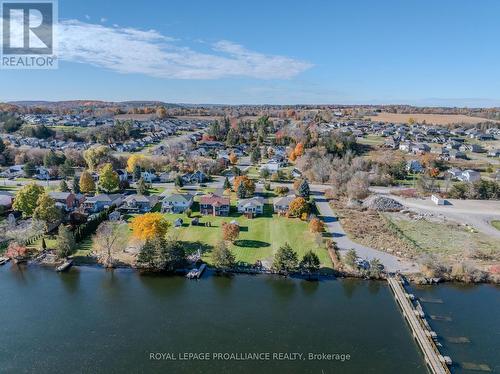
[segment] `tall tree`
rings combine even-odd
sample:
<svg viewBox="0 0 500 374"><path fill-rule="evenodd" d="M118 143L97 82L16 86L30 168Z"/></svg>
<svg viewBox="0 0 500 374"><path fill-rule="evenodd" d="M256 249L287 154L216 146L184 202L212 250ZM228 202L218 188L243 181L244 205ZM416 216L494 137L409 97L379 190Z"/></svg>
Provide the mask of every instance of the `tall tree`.
<svg viewBox="0 0 500 374"><path fill-rule="evenodd" d="M57 223L61 218L61 211L57 207L54 200L47 193L43 193L37 200L37 205L33 213L33 218L40 221L44 221L47 230L49 229L51 224Z"/></svg>
<svg viewBox="0 0 500 374"><path fill-rule="evenodd" d="M87 171L83 171L80 177L79 186L81 192L84 193L92 193L96 188L95 183L93 179L91 174Z"/></svg>
<svg viewBox="0 0 500 374"><path fill-rule="evenodd" d="M115 266L115 256L121 249L125 247L126 241L120 229L120 224L110 221L102 222L97 229L95 234L92 239L93 249L97 252L99 260L104 266L109 268Z"/></svg>
<svg viewBox="0 0 500 374"><path fill-rule="evenodd" d="M80 189L79 180L77 176L74 176L72 182L72 184L71 189L74 194L76 194L80 193Z"/></svg>
<svg viewBox="0 0 500 374"><path fill-rule="evenodd" d="M215 247L212 252L212 260L215 267L219 269L225 269L234 267L236 262L235 257L224 241L219 241Z"/></svg>
<svg viewBox="0 0 500 374"><path fill-rule="evenodd" d="M236 190L238 199L242 199L246 198L246 197L248 193L244 183L240 183L238 186L237 191Z"/></svg>
<svg viewBox="0 0 500 374"><path fill-rule="evenodd" d="M133 218L130 225L132 229L132 235L136 238L144 240L151 239L157 237L163 238L167 232L167 231L170 226L170 224L161 213L145 213L147 214L140 215Z"/></svg>
<svg viewBox="0 0 500 374"><path fill-rule="evenodd" d="M310 195L310 188L308 183L306 179L304 179L299 186L297 191L297 195L304 198L304 199L308 199Z"/></svg>
<svg viewBox="0 0 500 374"><path fill-rule="evenodd" d="M69 228L62 224L59 227L56 245L57 253L59 258L63 258L67 257L73 253L75 249L76 245L74 236L72 232L71 232Z"/></svg>
<svg viewBox="0 0 500 374"><path fill-rule="evenodd" d="M318 256L314 252L310 250L310 251L306 252L303 257L300 263L300 267L309 274L310 277L311 273L319 271L320 267L320 261Z"/></svg>
<svg viewBox="0 0 500 374"><path fill-rule="evenodd" d="M279 248L274 257L272 266L273 270L279 273L285 274L285 275L296 270L298 263L297 253L292 249L288 243L286 243Z"/></svg>
<svg viewBox="0 0 500 374"><path fill-rule="evenodd" d="M225 177L227 178L225 178L223 187L225 191L226 190L231 189L231 185L229 180L227 176Z"/></svg>
<svg viewBox="0 0 500 374"><path fill-rule="evenodd" d="M36 166L34 162L30 160L29 160L24 164L23 169L23 171L26 177L29 178L36 174L36 170L37 170Z"/></svg>
<svg viewBox="0 0 500 374"><path fill-rule="evenodd" d="M22 211L23 217L28 217L32 216L37 204L39 198L45 191L43 187L38 185L34 183L23 186L17 193L13 205L14 210Z"/></svg>
<svg viewBox="0 0 500 374"><path fill-rule="evenodd" d="M68 192L69 190L69 188L66 181L65 180L61 180L61 182L59 184L59 191L62 192Z"/></svg>
<svg viewBox="0 0 500 374"><path fill-rule="evenodd" d="M103 190L107 192L111 192L119 188L119 178L118 174L114 171L113 167L109 162L101 168L99 176L99 187Z"/></svg>
<svg viewBox="0 0 500 374"><path fill-rule="evenodd" d="M147 193L148 187L144 179L142 178L140 178L137 183L136 186L136 190L139 195L146 195Z"/></svg>

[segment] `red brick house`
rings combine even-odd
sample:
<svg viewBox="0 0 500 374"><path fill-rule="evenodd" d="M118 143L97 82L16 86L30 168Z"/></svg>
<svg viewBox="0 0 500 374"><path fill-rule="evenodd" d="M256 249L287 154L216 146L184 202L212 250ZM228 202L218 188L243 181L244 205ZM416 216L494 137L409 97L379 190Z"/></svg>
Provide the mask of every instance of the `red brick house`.
<svg viewBox="0 0 500 374"><path fill-rule="evenodd" d="M205 215L224 216L228 216L230 211L230 199L226 197L222 197L214 194L209 194L201 197L200 202L200 210L201 214Z"/></svg>

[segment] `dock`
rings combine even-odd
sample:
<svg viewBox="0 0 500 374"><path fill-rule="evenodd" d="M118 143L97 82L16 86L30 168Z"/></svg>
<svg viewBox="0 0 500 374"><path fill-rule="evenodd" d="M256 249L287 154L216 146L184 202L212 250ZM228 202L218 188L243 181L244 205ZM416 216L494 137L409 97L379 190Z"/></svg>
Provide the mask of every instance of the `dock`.
<svg viewBox="0 0 500 374"><path fill-rule="evenodd" d="M203 263L199 268L197 268L190 270L186 276L189 279L199 279L206 268L206 264Z"/></svg>
<svg viewBox="0 0 500 374"><path fill-rule="evenodd" d="M415 308L409 299L403 287L399 277L388 277L387 280L397 302L411 330L413 335L419 346L424 356L426 362L432 374L447 374L451 373L447 365L452 363L449 357L441 355L435 342L436 334L428 329L423 321L423 311L419 303L420 308Z"/></svg>
<svg viewBox="0 0 500 374"><path fill-rule="evenodd" d="M56 266L56 271L59 272L63 272L69 269L71 266L73 262L73 260L68 260L61 265L57 267Z"/></svg>

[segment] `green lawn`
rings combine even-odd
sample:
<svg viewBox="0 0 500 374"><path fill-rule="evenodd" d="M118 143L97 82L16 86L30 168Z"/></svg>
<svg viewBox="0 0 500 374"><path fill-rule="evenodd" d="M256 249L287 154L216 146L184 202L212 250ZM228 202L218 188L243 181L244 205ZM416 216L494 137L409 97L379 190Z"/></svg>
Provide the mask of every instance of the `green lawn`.
<svg viewBox="0 0 500 374"><path fill-rule="evenodd" d="M315 251L319 257L324 268L331 268L331 262L326 249L318 247L315 241L314 235L309 232L308 223L297 219L278 217L272 214L272 206L268 204L265 208L264 216L250 219L233 212L230 217L201 216L200 223L211 222L211 227L189 225L191 220L183 214L165 214L166 218L171 222L180 217L184 220L183 228L172 228L171 230L177 235L179 240L184 241L190 249L195 250L201 248L207 251L203 259L210 264L210 251L222 237L222 223L236 220L240 226L240 235L237 241L230 246L238 261L246 262L252 264L259 260L263 260L271 262L274 254L280 246L287 242L298 253L299 259L309 250ZM194 213L194 216L200 217L199 213Z"/></svg>
<svg viewBox="0 0 500 374"><path fill-rule="evenodd" d="M495 221L491 221L491 225L497 229L498 230L500 230L500 220L493 220Z"/></svg>

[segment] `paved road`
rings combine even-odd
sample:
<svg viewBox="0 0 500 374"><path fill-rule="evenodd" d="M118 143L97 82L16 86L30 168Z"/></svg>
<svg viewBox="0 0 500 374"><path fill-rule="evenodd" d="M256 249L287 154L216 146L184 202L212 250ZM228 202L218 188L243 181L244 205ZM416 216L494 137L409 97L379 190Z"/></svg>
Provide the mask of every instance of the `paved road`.
<svg viewBox="0 0 500 374"><path fill-rule="evenodd" d="M354 242L348 238L337 217L327 200L325 199L323 194L317 194L313 196L322 219L325 222L327 231L332 235L339 248L341 253L346 252L350 249L355 249L359 257L363 258L369 261L374 258L378 258L384 266L386 270L393 272L398 271L402 273L413 273L419 271L418 265L411 261L374 249Z"/></svg>

